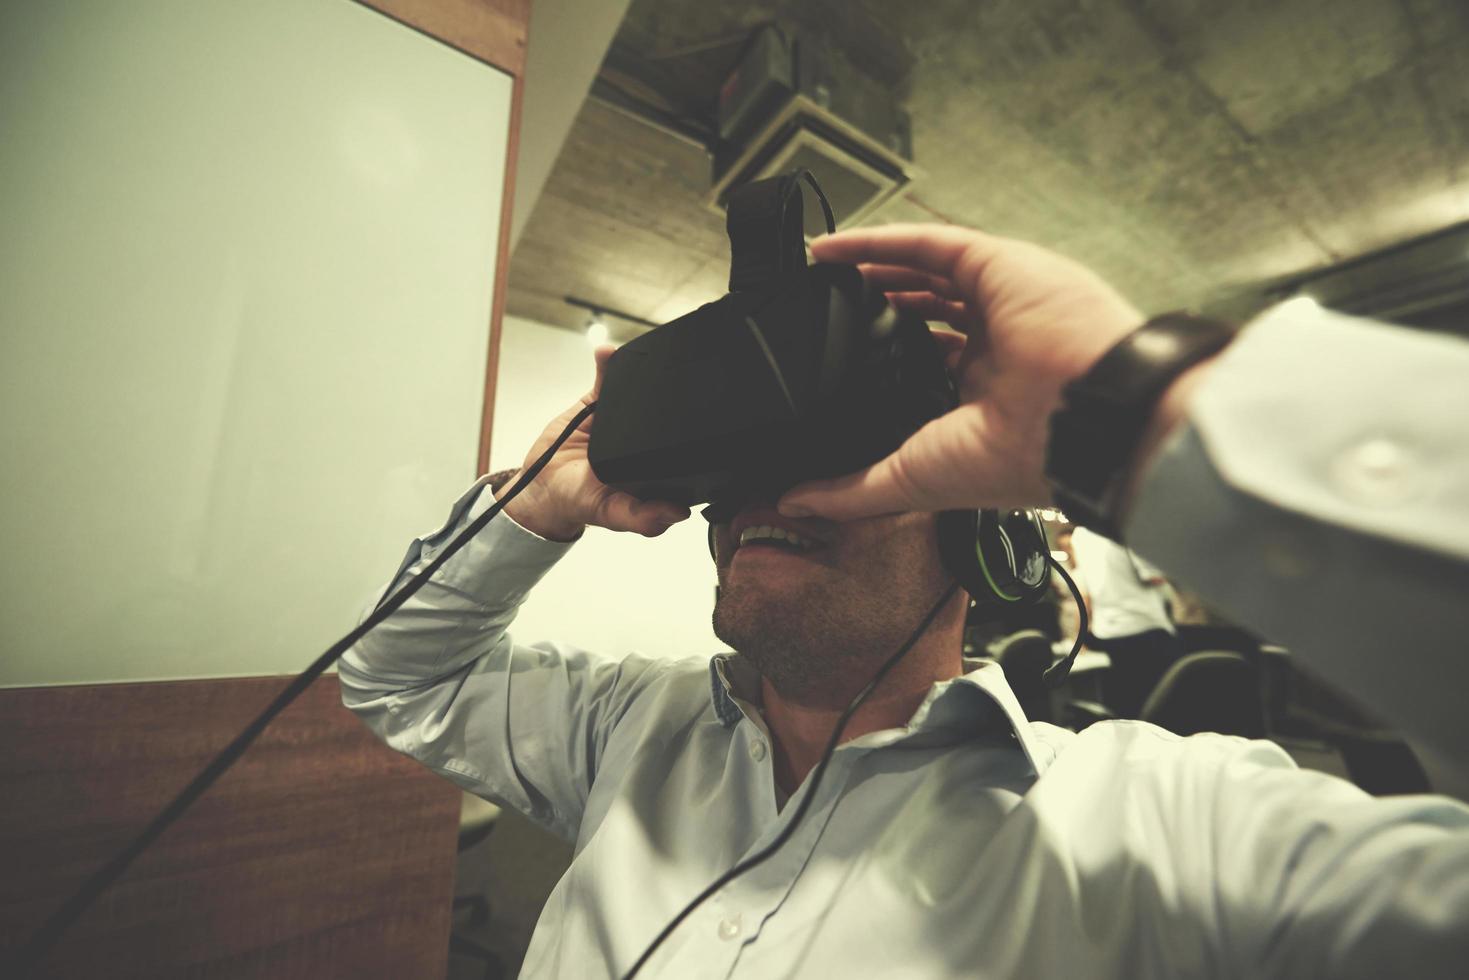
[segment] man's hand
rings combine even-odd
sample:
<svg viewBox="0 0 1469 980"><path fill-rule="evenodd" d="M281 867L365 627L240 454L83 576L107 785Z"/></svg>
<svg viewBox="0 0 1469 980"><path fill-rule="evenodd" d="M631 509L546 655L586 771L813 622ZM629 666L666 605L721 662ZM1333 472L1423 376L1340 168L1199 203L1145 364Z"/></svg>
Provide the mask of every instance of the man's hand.
<svg viewBox="0 0 1469 980"><path fill-rule="evenodd" d="M590 415L560 448L537 477L507 505L505 512L523 527L549 540L570 541L578 537L588 524L620 531L633 531L651 537L661 535L668 527L690 516L688 508L665 502L644 501L600 483L588 464L587 451L592 420ZM616 348L606 345L596 350L596 375L593 389L549 424L525 458L527 468L548 449L577 413L598 396L606 363Z"/></svg>
<svg viewBox="0 0 1469 980"><path fill-rule="evenodd" d="M842 232L815 240L811 251L819 261L857 263L868 282L884 290L896 306L951 325L968 339L950 344L950 367L960 388L961 406L925 426L893 454L864 471L838 479L805 484L790 491L779 504L782 514L848 520L892 512L1037 505L1052 499L1042 474L1050 414L1058 407L1062 387L1085 372L1109 348L1144 321L1141 313L1086 267L1035 245L947 225L895 225Z"/></svg>

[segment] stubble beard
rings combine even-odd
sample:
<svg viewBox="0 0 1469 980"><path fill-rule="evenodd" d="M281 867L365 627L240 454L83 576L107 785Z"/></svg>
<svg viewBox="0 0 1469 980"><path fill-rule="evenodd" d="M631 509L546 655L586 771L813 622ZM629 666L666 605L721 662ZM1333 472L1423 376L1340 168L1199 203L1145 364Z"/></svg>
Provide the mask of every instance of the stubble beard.
<svg viewBox="0 0 1469 980"><path fill-rule="evenodd" d="M858 591L852 583L785 591L768 588L755 581L723 586L714 610L713 627L716 636L752 662L768 682L787 700L813 706L844 707L852 675L869 676L900 647L923 613L905 616L914 596L853 594Z"/></svg>

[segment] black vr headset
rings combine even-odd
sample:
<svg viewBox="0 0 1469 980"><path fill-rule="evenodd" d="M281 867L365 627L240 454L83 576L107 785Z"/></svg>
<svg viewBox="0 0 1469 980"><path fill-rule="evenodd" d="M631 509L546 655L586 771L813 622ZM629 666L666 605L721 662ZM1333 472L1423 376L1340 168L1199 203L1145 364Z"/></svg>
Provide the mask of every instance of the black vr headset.
<svg viewBox="0 0 1469 980"><path fill-rule="evenodd" d="M726 220L732 253L729 294L631 341L614 353L605 368L587 454L599 480L643 499L710 505L703 512L712 525L725 523L749 503L771 503L797 483L855 472L887 456L928 421L955 407L958 398L937 345L924 321L894 309L881 291L870 288L853 265L806 264L801 177L815 190L832 231L831 209L807 170L742 185L730 195ZM939 546L945 567L976 602L1022 603L1043 596L1049 582L1046 534L1032 511L948 511L939 515Z"/></svg>

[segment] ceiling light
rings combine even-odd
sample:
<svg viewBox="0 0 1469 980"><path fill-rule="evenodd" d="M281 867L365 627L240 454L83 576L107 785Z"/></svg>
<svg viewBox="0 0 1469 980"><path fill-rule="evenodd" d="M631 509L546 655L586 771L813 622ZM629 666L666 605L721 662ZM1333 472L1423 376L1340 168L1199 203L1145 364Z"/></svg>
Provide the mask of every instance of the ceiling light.
<svg viewBox="0 0 1469 980"><path fill-rule="evenodd" d="M1312 296L1302 293L1294 296L1286 300L1281 304L1281 308L1305 314L1321 311L1321 304Z"/></svg>
<svg viewBox="0 0 1469 980"><path fill-rule="evenodd" d="M600 313L593 313L586 327L586 337L589 344L594 347L607 343L609 335L608 327Z"/></svg>

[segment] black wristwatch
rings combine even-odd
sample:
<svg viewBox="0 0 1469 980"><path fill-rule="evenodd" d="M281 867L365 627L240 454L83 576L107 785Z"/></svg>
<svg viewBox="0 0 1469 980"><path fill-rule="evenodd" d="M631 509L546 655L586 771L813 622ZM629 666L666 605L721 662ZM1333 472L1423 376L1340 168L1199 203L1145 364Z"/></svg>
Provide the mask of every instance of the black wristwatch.
<svg viewBox="0 0 1469 980"><path fill-rule="evenodd" d="M1121 535L1116 508L1123 483L1158 401L1173 381L1190 368L1223 349L1233 338L1236 330L1226 323L1184 313L1168 313L1151 319L1107 351L1087 373L1064 388L1061 405L1052 416L1044 471L1057 503L1071 521L1120 541Z"/></svg>

